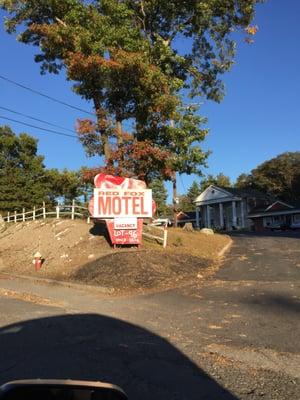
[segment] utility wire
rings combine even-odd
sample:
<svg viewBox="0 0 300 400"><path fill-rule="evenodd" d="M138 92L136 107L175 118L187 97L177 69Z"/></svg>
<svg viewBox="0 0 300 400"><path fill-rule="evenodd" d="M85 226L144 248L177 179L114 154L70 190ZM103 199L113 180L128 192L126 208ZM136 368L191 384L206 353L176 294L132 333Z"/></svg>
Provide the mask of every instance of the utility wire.
<svg viewBox="0 0 300 400"><path fill-rule="evenodd" d="M36 118L26 114L18 112L14 110L1 106L0 105L0 109L22 116L36 121L41 122L48 125L58 128L63 129L65 130L76 134L76 132L75 131L52 123L41 119Z"/></svg>
<svg viewBox="0 0 300 400"><path fill-rule="evenodd" d="M21 124L22 125L41 130L47 132L52 133L57 135L69 137L77 139L77 136L65 133L55 131L50 129L44 128L30 124L20 121L10 118L0 115L0 119L2 119L10 121Z"/></svg>
<svg viewBox="0 0 300 400"><path fill-rule="evenodd" d="M86 110L72 105L60 100L31 88L17 82L6 77L2 75L0 75L0 79L1 79L14 85L18 87L22 88L40 96L44 97L50 100L75 110L80 111L87 114L92 116L95 117L95 113L90 112ZM39 122L46 122L41 120L40 120ZM127 125L130 122L126 122ZM60 128L65 129L65 128L60 127ZM125 125L124 121L123 124ZM27 117L30 118L32 117Z"/></svg>
<svg viewBox="0 0 300 400"><path fill-rule="evenodd" d="M0 79L1 79L10 83L17 86L36 94L40 96L44 97L57 103L61 104L65 106L90 115L95 116L95 114L86 110L80 108L72 105L60 100L50 96L31 88L21 84L17 82L7 78L7 77L0 75Z"/></svg>

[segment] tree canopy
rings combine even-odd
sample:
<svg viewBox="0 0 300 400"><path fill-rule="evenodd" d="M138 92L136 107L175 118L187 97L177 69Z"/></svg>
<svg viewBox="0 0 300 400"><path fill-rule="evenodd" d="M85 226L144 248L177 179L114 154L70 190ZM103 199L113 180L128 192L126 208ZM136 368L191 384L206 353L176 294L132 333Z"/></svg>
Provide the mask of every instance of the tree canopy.
<svg viewBox="0 0 300 400"><path fill-rule="evenodd" d="M229 70L233 62L236 44L232 38L233 31L242 30L249 36L256 32L256 28L250 26L258 0L204 0L200 1L132 0L46 0L39 2L32 0L0 0L0 4L9 14L6 23L7 32L12 33L19 29L18 41L40 48L34 59L41 64L41 72L59 73L61 69L65 70L67 79L74 82L73 90L85 99L92 101L95 109L95 120L78 120L78 134L88 154L105 155L105 170L126 175L133 174L150 180L160 175L167 179L171 178L176 170L181 173L198 173L208 154L202 151L199 145L208 131L202 128L204 120L196 115L196 109L185 110L182 106L181 90L193 97L202 96L217 101L222 99L224 92L220 75ZM122 122L134 121L134 128L131 132L123 133ZM176 44L180 40L185 40L187 44L181 51ZM146 173L151 165L152 176L148 177ZM145 154L149 154L150 162L145 163Z"/></svg>
<svg viewBox="0 0 300 400"><path fill-rule="evenodd" d="M82 182L81 173L65 170L61 171L54 169L46 169L43 156L38 154L38 140L24 133L17 135L7 126L0 126L0 211L20 211L24 208L31 208L36 205L40 205L44 202L52 204L59 199L64 202L68 202L81 196L84 194L85 184Z"/></svg>
<svg viewBox="0 0 300 400"><path fill-rule="evenodd" d="M252 170L250 174L242 174L238 177L236 185L237 187L244 188L251 187L273 195L284 201L291 202L296 201L296 202L300 201L300 151L296 152L285 152L261 164Z"/></svg>
<svg viewBox="0 0 300 400"><path fill-rule="evenodd" d="M209 174L203 179L202 180L200 184L200 192L204 191L207 187L211 185L215 185L221 187L231 187L232 185L229 177L223 174L224 173L220 173L215 176L211 174Z"/></svg>
<svg viewBox="0 0 300 400"><path fill-rule="evenodd" d="M0 211L20 210L24 207L30 206L31 207L35 204L41 204L47 198L48 192L48 186L45 167L43 163L44 157L37 154L37 140L24 133L17 137L7 125L0 127Z"/></svg>
<svg viewBox="0 0 300 400"><path fill-rule="evenodd" d="M178 210L187 212L190 211L195 211L195 206L194 202L197 197L201 192L200 184L198 182L194 181L193 181L192 185L188 189L186 194L180 196L179 199Z"/></svg>
<svg viewBox="0 0 300 400"><path fill-rule="evenodd" d="M159 179L155 179L150 183L149 188L152 189L152 196L156 203L156 212L158 216L165 216L165 215L167 211L167 204L166 204L168 193L166 189L163 181Z"/></svg>

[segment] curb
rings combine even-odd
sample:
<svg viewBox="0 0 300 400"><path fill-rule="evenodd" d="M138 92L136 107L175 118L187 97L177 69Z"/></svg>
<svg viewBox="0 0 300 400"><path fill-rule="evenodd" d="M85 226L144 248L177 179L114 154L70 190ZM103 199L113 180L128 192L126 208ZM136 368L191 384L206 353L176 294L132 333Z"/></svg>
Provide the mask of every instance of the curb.
<svg viewBox="0 0 300 400"><path fill-rule="evenodd" d="M0 279L2 275L8 278L16 278L18 279L30 281L32 283L38 283L55 286L59 286L76 289L83 290L90 290L95 292L99 292L103 294L110 294L114 293L114 289L112 288L100 287L102 286L87 285L83 283L82 284L64 281L54 280L54 279L34 277L21 275L12 274L5 272L1 272L0 270Z"/></svg>
<svg viewBox="0 0 300 400"><path fill-rule="evenodd" d="M224 246L222 250L219 251L217 256L219 257L217 258L222 258L225 254L225 253L229 251L233 243L233 241L230 237L229 240L231 241Z"/></svg>

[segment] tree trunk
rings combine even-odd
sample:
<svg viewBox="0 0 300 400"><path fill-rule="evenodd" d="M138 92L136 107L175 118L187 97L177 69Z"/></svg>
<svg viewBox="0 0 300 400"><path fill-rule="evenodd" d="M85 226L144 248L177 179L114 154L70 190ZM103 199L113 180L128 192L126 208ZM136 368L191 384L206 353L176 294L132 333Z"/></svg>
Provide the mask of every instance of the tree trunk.
<svg viewBox="0 0 300 400"><path fill-rule="evenodd" d="M172 181L173 197L173 213L174 223L174 227L177 227L178 223L177 225L177 186L176 171L173 171L171 181ZM170 124L171 128L173 128L175 127L174 120L170 120Z"/></svg>
<svg viewBox="0 0 300 400"><path fill-rule="evenodd" d="M123 136L122 125L122 121L118 119L118 116L116 119L116 130L117 140L118 148L122 143L123 145Z"/></svg>
<svg viewBox="0 0 300 400"><path fill-rule="evenodd" d="M110 146L108 134L107 134L103 132L99 129L99 133L101 136L101 140L103 144L103 150L106 161L110 159L111 151L111 146ZM100 125L101 120L100 114L101 116L101 110L102 110L100 102L97 98L94 98L93 100L97 118L97 123L99 127Z"/></svg>
<svg viewBox="0 0 300 400"><path fill-rule="evenodd" d="M172 180L173 198L173 213L174 223L174 227L177 227L178 223L177 225L177 185L176 172L174 171L172 175L171 182Z"/></svg>

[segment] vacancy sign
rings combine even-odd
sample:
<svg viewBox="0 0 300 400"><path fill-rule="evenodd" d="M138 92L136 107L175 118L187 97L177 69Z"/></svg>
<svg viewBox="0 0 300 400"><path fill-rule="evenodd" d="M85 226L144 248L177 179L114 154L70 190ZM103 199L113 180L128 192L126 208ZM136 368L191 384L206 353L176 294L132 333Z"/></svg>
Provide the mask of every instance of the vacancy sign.
<svg viewBox="0 0 300 400"><path fill-rule="evenodd" d="M102 219L111 218L152 218L152 189L110 189L94 188L93 209L93 217Z"/></svg>
<svg viewBox="0 0 300 400"><path fill-rule="evenodd" d="M121 229L119 230L126 229L137 229L138 225L137 218L114 218L113 223L114 221L114 229L116 230Z"/></svg>

